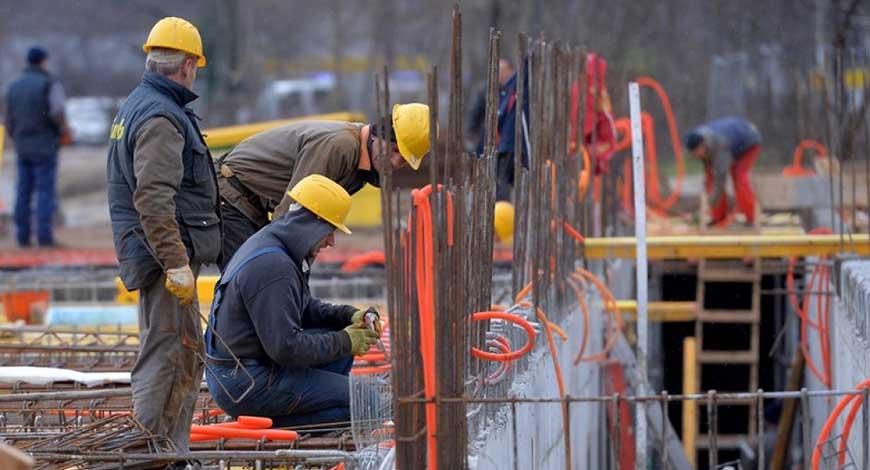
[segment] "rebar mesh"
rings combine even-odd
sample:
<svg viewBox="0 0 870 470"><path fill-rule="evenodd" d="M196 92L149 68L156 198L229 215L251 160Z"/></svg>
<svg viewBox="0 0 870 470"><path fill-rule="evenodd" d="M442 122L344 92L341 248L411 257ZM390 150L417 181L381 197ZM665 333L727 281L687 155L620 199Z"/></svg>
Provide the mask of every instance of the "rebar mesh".
<svg viewBox="0 0 870 470"><path fill-rule="evenodd" d="M393 399L390 372L386 370L363 373L354 373L350 375L351 419L351 429L354 442L358 451L358 464L360 469L372 469L379 468L380 464L393 446L394 433L393 412Z"/></svg>

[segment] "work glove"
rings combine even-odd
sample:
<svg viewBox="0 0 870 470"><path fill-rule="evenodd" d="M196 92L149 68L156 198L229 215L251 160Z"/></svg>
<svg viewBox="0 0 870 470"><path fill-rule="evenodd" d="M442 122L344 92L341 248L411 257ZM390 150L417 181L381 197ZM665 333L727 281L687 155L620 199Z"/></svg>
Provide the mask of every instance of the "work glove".
<svg viewBox="0 0 870 470"><path fill-rule="evenodd" d="M362 328L367 327L372 328L379 336L383 333L378 311L372 307L371 307L366 310L357 310L352 316L351 325ZM366 320L366 315L371 314L371 324L370 326Z"/></svg>
<svg viewBox="0 0 870 470"><path fill-rule="evenodd" d="M354 356L358 356L366 353L379 339L378 334L366 327L361 328L354 325L350 325L344 329L351 341L351 351Z"/></svg>
<svg viewBox="0 0 870 470"><path fill-rule="evenodd" d="M179 300L180 305L187 306L191 304L195 298L196 290L196 283L194 275L189 265L166 270L165 288Z"/></svg>

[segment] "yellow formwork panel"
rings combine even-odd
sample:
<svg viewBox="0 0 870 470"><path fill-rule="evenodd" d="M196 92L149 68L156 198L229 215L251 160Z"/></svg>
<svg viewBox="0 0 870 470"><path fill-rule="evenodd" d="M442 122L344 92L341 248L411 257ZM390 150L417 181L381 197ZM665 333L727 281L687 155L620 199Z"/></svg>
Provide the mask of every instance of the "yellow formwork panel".
<svg viewBox="0 0 870 470"><path fill-rule="evenodd" d="M694 321L696 317L696 303L689 301L684 302L680 301L653 301L647 303L647 308L649 321L658 322L685 322ZM617 300L617 307L622 314L626 316L628 321L634 321L637 313L637 304L636 300Z"/></svg>
<svg viewBox="0 0 870 470"><path fill-rule="evenodd" d="M866 234L858 234L842 238L838 235L761 235L655 236L647 238L647 255L649 259L722 259L751 257L770 258L816 256L829 256L841 253L852 253L860 255L870 255L870 237ZM584 245L584 254L587 259L631 259L636 257L636 239L632 237L610 237L608 238L586 238Z"/></svg>
<svg viewBox="0 0 870 470"><path fill-rule="evenodd" d="M350 210L345 220L345 224L352 229L363 227L379 227L381 224L381 215L380 190L370 185L366 184L363 189L352 196Z"/></svg>
<svg viewBox="0 0 870 470"><path fill-rule="evenodd" d="M210 275L206 276L200 276L197 281L197 295L201 308L210 305L213 299L214 287L218 280L219 276ZM124 285L120 278L116 278L116 282L117 292L115 302L122 304L133 304L138 302L138 291L128 291Z"/></svg>
<svg viewBox="0 0 870 470"><path fill-rule="evenodd" d="M207 129L203 131L207 145L213 149L229 148L235 145L254 134L284 125L305 120L325 120L340 121L363 122L366 118L364 114L356 112L337 112L279 120L267 121L257 123L223 127Z"/></svg>

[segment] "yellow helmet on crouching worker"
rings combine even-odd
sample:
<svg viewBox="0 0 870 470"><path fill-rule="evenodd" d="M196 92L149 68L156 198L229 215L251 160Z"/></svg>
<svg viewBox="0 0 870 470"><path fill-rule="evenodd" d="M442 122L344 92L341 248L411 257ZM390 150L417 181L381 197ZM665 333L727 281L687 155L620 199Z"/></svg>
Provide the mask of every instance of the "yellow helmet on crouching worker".
<svg viewBox="0 0 870 470"><path fill-rule="evenodd" d="M344 225L344 221L349 211L351 203L351 197L345 189L331 179L319 174L313 174L302 179L287 193L294 201L328 222L346 234L352 233L348 227Z"/></svg>
<svg viewBox="0 0 870 470"><path fill-rule="evenodd" d="M513 206L511 203L504 201L499 201L495 203L494 214L494 231L499 241L506 243L511 243L514 235L514 223L515 211Z"/></svg>
<svg viewBox="0 0 870 470"><path fill-rule="evenodd" d="M206 67L206 59L203 53L202 40L198 29L191 23L184 19L176 17L165 17L156 23L151 30L147 39L143 46L143 50L147 53L154 47L170 49L181 51L198 57L197 67Z"/></svg>
<svg viewBox="0 0 870 470"><path fill-rule="evenodd" d="M429 137L430 130L429 105L418 103L396 104L392 111L392 125L399 151L402 156L414 170L418 170L422 162L423 157L428 153L430 144Z"/></svg>

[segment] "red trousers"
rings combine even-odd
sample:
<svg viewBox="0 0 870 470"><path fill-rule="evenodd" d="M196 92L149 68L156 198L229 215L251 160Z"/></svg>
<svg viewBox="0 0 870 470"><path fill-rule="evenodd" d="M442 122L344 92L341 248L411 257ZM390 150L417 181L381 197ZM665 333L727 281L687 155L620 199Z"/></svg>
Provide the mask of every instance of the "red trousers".
<svg viewBox="0 0 870 470"><path fill-rule="evenodd" d="M760 145L755 145L736 157L730 168L736 199L737 208L745 217L749 224L754 223L755 211L755 198L750 181L750 172L761 150ZM728 198L726 194L722 194L718 201L712 201L711 214L713 224L725 221L729 210ZM712 194L713 186L713 176L712 169L708 164L705 169L705 184L708 194Z"/></svg>

